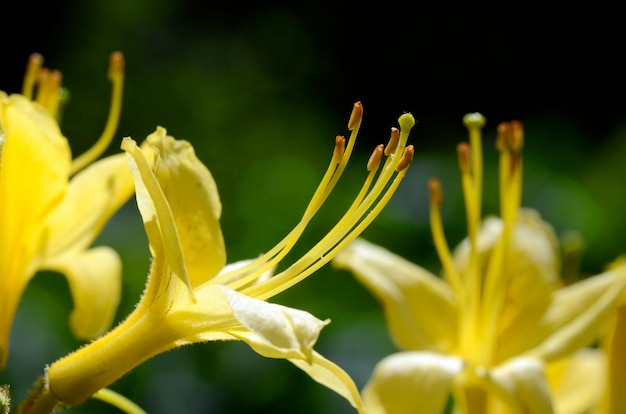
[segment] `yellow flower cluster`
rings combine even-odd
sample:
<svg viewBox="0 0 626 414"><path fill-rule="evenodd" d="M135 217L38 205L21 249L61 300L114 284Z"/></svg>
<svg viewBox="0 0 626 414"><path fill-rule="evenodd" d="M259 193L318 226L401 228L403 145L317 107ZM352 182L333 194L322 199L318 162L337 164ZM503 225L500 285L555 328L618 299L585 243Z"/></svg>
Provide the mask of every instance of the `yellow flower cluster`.
<svg viewBox="0 0 626 414"><path fill-rule="evenodd" d="M361 238L341 252L333 261L337 267L350 270L383 304L390 334L401 352L380 360L362 393L369 413L399 414L413 412L419 407L419 413L441 413L451 400L457 413L583 413L590 412L615 413L626 412L626 397L619 390L626 367L621 354L626 333L623 318L626 265L617 264L605 272L564 287L560 279L561 261L556 237L552 228L533 210L521 208L523 128L517 121L499 124L496 147L499 152L500 173L499 184L501 216L481 219L482 163L481 132L486 120L481 114L472 113L463 118L469 132L469 142L457 145L466 208L468 237L451 253L444 235L440 209L443 200L440 182L434 178L429 181L431 232L442 266L441 277ZM601 341L606 349L597 349L596 341Z"/></svg>
<svg viewBox="0 0 626 414"><path fill-rule="evenodd" d="M130 412L142 412L138 406L105 388L149 358L185 344L222 340L241 340L264 357L287 359L317 381L346 398L360 413L365 411L357 388L347 373L313 349L322 328L329 323L303 311L268 302L272 297L299 282L329 262L345 246L354 241L385 206L404 177L413 157L413 146L407 145L408 135L415 122L410 114L401 115L387 145L377 145L369 161L363 186L336 225L304 255L287 265L283 261L336 185L352 154L364 109L358 101L354 106L348 124L350 138L337 135L329 167L297 225L278 244L256 259L226 264L226 250L219 222L222 208L214 177L196 156L190 143L172 138L161 126L140 145L128 137L122 140L123 153L94 162L112 140L120 111L123 61L120 53L111 56L110 75L114 88L110 117L102 137L89 152L71 161L69 147L56 119L63 95L59 73L42 68L40 55L33 55L29 64L23 94L1 97L0 213L2 222L0 291L4 292L0 320L4 343L0 343L0 354L5 360L11 321L24 286L38 269L61 270L67 275L76 305L71 321L77 337L97 339L49 365L31 393L14 410L19 413L48 413L60 406L75 406L94 396ZM107 220L134 191L153 257L144 293L132 313L107 333L119 299L120 260L110 248L99 247L87 250ZM7 391L2 406L9 407ZM280 262L283 270L275 274L274 270ZM34 86L38 93L33 101Z"/></svg>
<svg viewBox="0 0 626 414"><path fill-rule="evenodd" d="M30 279L40 270L53 270L66 275L74 304L69 323L76 338L92 341L47 366L29 394L13 408L9 386L0 386L0 413L48 414L59 408L77 406L92 398L101 399L128 413L143 413L141 407L109 389L118 379L156 355L189 344L214 341L242 341L263 357L288 360L318 382L345 398L360 413L380 414L431 413L493 414L554 413L626 413L624 346L626 342L626 264L618 260L602 273L567 286L560 280L561 260L555 231L534 210L521 208L524 131L520 122L503 122L498 127L500 217L482 217L483 168L481 132L486 120L480 113L468 114L464 119L470 139L457 147L467 218L467 237L452 251L447 245L440 209L443 202L440 180L430 179L430 222L433 241L443 269L439 276L359 237L387 204L405 176L415 151L406 141L415 122L411 113L400 116L387 144L377 145L368 161L363 185L352 203L325 236L294 261L285 260L337 184L353 152L363 115L363 104L355 102L348 122L349 138L336 136L329 166L296 226L278 243L257 258L228 264L220 222L222 207L215 180L187 141L174 139L160 126L140 144L128 136L122 139L120 154L98 159L113 141L121 111L124 59L120 52L111 54L109 75L113 88L109 117L102 135L88 151L74 159L58 123L66 95L59 72L44 68L42 56L35 54L29 59L22 94L0 94L0 370L9 358L10 331L18 305ZM382 303L392 339L401 351L378 362L366 386L360 391L348 373L313 349L323 328L329 323L303 310L272 303L272 299L332 261L336 267L351 271ZM122 270L119 255L107 246L90 247L111 216L134 195L146 232L152 259L144 291L132 312L111 329L120 296Z"/></svg>

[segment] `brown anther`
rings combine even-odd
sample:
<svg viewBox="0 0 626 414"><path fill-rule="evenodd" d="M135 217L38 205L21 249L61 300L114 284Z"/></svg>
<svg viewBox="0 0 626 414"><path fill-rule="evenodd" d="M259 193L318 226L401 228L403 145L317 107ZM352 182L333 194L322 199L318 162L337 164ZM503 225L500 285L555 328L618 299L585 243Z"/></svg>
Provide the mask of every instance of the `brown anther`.
<svg viewBox="0 0 626 414"><path fill-rule="evenodd" d="M469 174L471 170L471 166L470 147L467 142L462 142L457 145L458 162L461 170L463 174Z"/></svg>
<svg viewBox="0 0 626 414"><path fill-rule="evenodd" d="M353 108L348 124L348 129L351 131L357 127L361 122L363 114L363 107L361 103L362 102L358 102L354 103Z"/></svg>
<svg viewBox="0 0 626 414"><path fill-rule="evenodd" d="M371 155L368 161L367 166L367 171L374 171L378 169L382 160L383 156L384 146L383 144L379 144L374 150Z"/></svg>
<svg viewBox="0 0 626 414"><path fill-rule="evenodd" d="M60 86L61 85L62 77L62 73L58 70L50 70L48 79L51 84L51 89L52 87L56 88Z"/></svg>
<svg viewBox="0 0 626 414"><path fill-rule="evenodd" d="M399 172L405 170L409 166L413 159L414 155L414 146L412 145L408 145L410 146L405 147L402 157L396 168L396 171Z"/></svg>
<svg viewBox="0 0 626 414"><path fill-rule="evenodd" d="M38 53L32 53L29 57L27 65L27 71L37 71L42 66L44 59L42 55Z"/></svg>
<svg viewBox="0 0 626 414"><path fill-rule="evenodd" d="M122 52L116 51L112 53L111 52L109 64L108 78L112 81L115 76L116 77L123 73L125 65L125 61L124 56Z"/></svg>
<svg viewBox="0 0 626 414"><path fill-rule="evenodd" d="M438 178L433 177L428 180L428 185L429 195L431 202L435 204L436 206L441 207L443 203L443 196L440 182Z"/></svg>
<svg viewBox="0 0 626 414"><path fill-rule="evenodd" d="M524 137L523 136L523 127L521 122L515 120L510 122L510 127L511 131L510 136L510 147L512 151L517 153L520 152L523 146Z"/></svg>
<svg viewBox="0 0 626 414"><path fill-rule="evenodd" d="M393 153L396 149L398 145L399 141L399 129L394 127L392 127L390 137L387 145L384 150L384 155L387 156Z"/></svg>
<svg viewBox="0 0 626 414"><path fill-rule="evenodd" d="M345 151L345 147L346 141L345 137L339 135L337 136L336 137L335 147L334 149L333 158L336 163L339 163L343 157Z"/></svg>
<svg viewBox="0 0 626 414"><path fill-rule="evenodd" d="M495 145L497 150L501 152L506 150L508 146L508 140L507 136L510 135L510 127L509 123L505 122L501 122L497 128L497 136Z"/></svg>

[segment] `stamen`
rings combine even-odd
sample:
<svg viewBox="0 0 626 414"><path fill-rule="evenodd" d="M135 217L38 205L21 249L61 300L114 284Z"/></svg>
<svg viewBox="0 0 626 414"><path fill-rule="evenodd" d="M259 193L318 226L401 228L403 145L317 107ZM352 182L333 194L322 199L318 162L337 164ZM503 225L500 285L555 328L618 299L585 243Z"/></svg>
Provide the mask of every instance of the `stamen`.
<svg viewBox="0 0 626 414"><path fill-rule="evenodd" d="M463 119L463 122L469 133L469 138L472 161L474 188L476 205L475 207L478 220L480 220L481 213L482 195L483 173L482 146L482 138L481 131L486 123L486 118L481 114L477 112L466 114Z"/></svg>
<svg viewBox="0 0 626 414"><path fill-rule="evenodd" d="M404 170L408 168L408 167L411 163L414 157L414 146L410 145L405 148L401 158L400 161L396 167L396 171L399 172Z"/></svg>
<svg viewBox="0 0 626 414"><path fill-rule="evenodd" d="M38 75L41 67L43 63L43 56L37 53L32 53L29 57L23 83L22 94L27 98L31 100L33 99L35 83L37 82Z"/></svg>
<svg viewBox="0 0 626 414"><path fill-rule="evenodd" d="M374 171L378 170L379 167L382 160L384 150L384 146L385 145L381 144L375 148L370 157L367 164L367 171Z"/></svg>
<svg viewBox="0 0 626 414"><path fill-rule="evenodd" d="M471 113L464 116L463 122L469 132L469 143L462 143L457 146L466 209L469 241L470 245L469 260L464 280L466 296L465 306L471 310L463 318L462 346L467 348L467 352L474 354L478 360L482 359L482 351L471 338L481 334L481 299L483 292L483 279L481 273L481 259L478 251L477 236L481 220L483 162L482 157L482 141L481 130L486 122L484 117L479 113Z"/></svg>
<svg viewBox="0 0 626 414"><path fill-rule="evenodd" d="M510 123L501 123L498 127L498 137L496 146L500 152L500 192L501 218L503 222L502 232L491 256L485 277L482 310L486 321L484 339L485 355L492 355L495 334L497 327L497 318L505 300L505 285L507 281L503 276L503 269L510 246L510 241L514 230L521 201L522 179L522 164L521 151L523 144L523 130L520 122L515 121Z"/></svg>
<svg viewBox="0 0 626 414"><path fill-rule="evenodd" d="M84 153L74 159L72 163L70 174L74 174L84 168L95 160L106 150L113 138L118 125L121 111L122 97L124 74L124 55L120 52L113 52L110 57L108 76L113 85L111 103L108 118L103 133L94 145Z"/></svg>
<svg viewBox="0 0 626 414"><path fill-rule="evenodd" d="M44 105L47 109L50 114L59 122L59 107L61 103L62 95L62 86L61 88L62 77L61 72L57 70L49 71L48 84L46 87L47 93L47 97L46 101Z"/></svg>
<svg viewBox="0 0 626 414"><path fill-rule="evenodd" d="M339 164L345 152L345 143L346 141L345 137L341 136L337 135L339 136L336 136L335 149L333 155L333 161Z"/></svg>
<svg viewBox="0 0 626 414"><path fill-rule="evenodd" d="M398 144L399 140L399 131L397 128L393 127L391 130L390 138L386 147L385 146L384 155L387 156L393 153L395 150Z"/></svg>
<svg viewBox="0 0 626 414"><path fill-rule="evenodd" d="M271 269L287 255L309 223L312 218L324 202L336 184L344 170L351 155L361 122L363 108L361 102L355 102L347 128L352 128L347 147L345 145L345 138L337 136L335 142L335 149L329 166L299 222L286 237L269 251L246 265L218 276L210 281L212 283L229 283L233 286L243 286L249 283L260 275ZM335 159L341 151L341 156L340 160Z"/></svg>
<svg viewBox="0 0 626 414"><path fill-rule="evenodd" d="M308 252L285 270L271 278L258 284L243 288L242 293L261 299L267 299L279 293L302 280L330 261L339 251L361 234L364 229L373 221L390 199L406 173L407 167L396 173L396 169L404 155L404 150L395 152L386 160L374 185L370 187L371 179L376 172L370 172L359 194L348 210L335 226ZM398 119L401 126L399 148L403 148L410 129L415 122L411 114L405 114ZM366 193L366 197L362 197Z"/></svg>
<svg viewBox="0 0 626 414"><path fill-rule="evenodd" d="M444 276L460 299L462 301L465 295L461 282L458 270L455 267L443 227L441 213L441 207L443 203L443 196L439 179L435 178L430 178L428 182L428 186L430 202L430 225L433 242L443 268Z"/></svg>
<svg viewBox="0 0 626 414"><path fill-rule="evenodd" d="M466 209L466 217L468 229L468 235L471 242L474 243L480 219L478 211L476 207L478 203L476 200L477 195L475 191L475 182L472 178L471 174L472 168L471 161L470 148L469 144L465 142L462 142L457 145L457 150L458 160L461 172L462 187Z"/></svg>
<svg viewBox="0 0 626 414"><path fill-rule="evenodd" d="M348 131L352 131L359 128L362 120L363 114L363 107L361 102L354 103L350 118L348 124Z"/></svg>
<svg viewBox="0 0 626 414"><path fill-rule="evenodd" d="M121 411L127 414L145 414L146 412L133 402L126 397L122 395L107 388L104 388L93 394L91 398L97 399L107 403L115 407Z"/></svg>
<svg viewBox="0 0 626 414"><path fill-rule="evenodd" d="M457 144L457 152L459 165L462 173L465 174L470 174L471 170L471 162L469 144L465 142L460 142L462 143Z"/></svg>

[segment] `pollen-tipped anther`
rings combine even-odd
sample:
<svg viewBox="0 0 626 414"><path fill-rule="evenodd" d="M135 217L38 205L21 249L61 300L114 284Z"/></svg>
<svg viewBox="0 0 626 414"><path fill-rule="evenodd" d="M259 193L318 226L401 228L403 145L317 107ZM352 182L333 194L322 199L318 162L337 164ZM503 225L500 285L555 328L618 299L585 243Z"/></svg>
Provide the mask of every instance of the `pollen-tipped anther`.
<svg viewBox="0 0 626 414"><path fill-rule="evenodd" d="M435 205L439 207L443 204L443 196L439 179L433 177L428 180L428 187L429 195L431 202Z"/></svg>
<svg viewBox="0 0 626 414"><path fill-rule="evenodd" d="M353 130L359 126L361 122L363 114L363 107L361 103L362 102L358 102L354 103L353 108L348 124L348 130L352 131Z"/></svg>
<svg viewBox="0 0 626 414"><path fill-rule="evenodd" d="M29 57L27 64L25 75L23 83L23 87L22 94L29 99L32 99L34 91L34 87L44 60L42 55L38 53L32 53Z"/></svg>
<svg viewBox="0 0 626 414"><path fill-rule="evenodd" d="M471 164L470 149L468 142L462 142L457 145L458 162L462 173L466 174L470 173L471 168Z"/></svg>
<svg viewBox="0 0 626 414"><path fill-rule="evenodd" d="M339 163L343 157L345 152L345 150L346 140L344 136L338 135L335 139L335 146L333 155L333 159L335 163Z"/></svg>
<svg viewBox="0 0 626 414"><path fill-rule="evenodd" d="M371 155L368 161L367 166L367 171L374 171L378 169L382 160L384 151L384 146L383 144L379 144L374 150Z"/></svg>
<svg viewBox="0 0 626 414"><path fill-rule="evenodd" d="M510 122L510 131L511 129L510 138L510 147L513 152L520 152L523 146L523 127L521 122L515 120Z"/></svg>
<svg viewBox="0 0 626 414"><path fill-rule="evenodd" d="M410 145L405 148L401 159L396 168L396 171L400 172L406 169L411 163L414 157L414 145Z"/></svg>
<svg viewBox="0 0 626 414"><path fill-rule="evenodd" d="M497 150L501 152L505 150L508 145L508 140L507 136L510 135L510 127L509 123L501 122L497 128L497 136L495 144Z"/></svg>
<svg viewBox="0 0 626 414"><path fill-rule="evenodd" d="M400 130L399 132L398 128L392 127L390 137L387 145L384 149L384 155L387 156L393 153L397 147L399 142L400 134Z"/></svg>
<svg viewBox="0 0 626 414"><path fill-rule="evenodd" d="M113 81L124 73L125 63L124 55L121 52L117 51L112 53L111 52L109 64L108 79Z"/></svg>

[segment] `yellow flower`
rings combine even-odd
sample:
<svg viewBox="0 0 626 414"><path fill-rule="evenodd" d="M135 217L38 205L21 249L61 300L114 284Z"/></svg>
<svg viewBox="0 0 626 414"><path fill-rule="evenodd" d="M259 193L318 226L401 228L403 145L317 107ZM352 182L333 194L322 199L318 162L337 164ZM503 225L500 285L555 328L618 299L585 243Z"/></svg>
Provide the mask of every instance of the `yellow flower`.
<svg viewBox="0 0 626 414"><path fill-rule="evenodd" d="M135 181L137 201L148 237L153 260L145 291L134 311L119 325L103 337L52 364L47 371L47 384L54 399L70 405L80 404L98 390L109 385L141 363L156 355L186 344L220 340L242 340L262 356L289 360L317 381L339 393L361 412L362 408L358 391L349 376L337 366L313 350L320 331L329 321L323 321L304 311L266 302L272 297L302 280L330 261L343 246L355 239L383 208L404 176L413 155L413 146L404 147L414 120L408 113L398 119L403 130L392 129L392 137L388 146L378 145L368 164L368 174L361 192L337 225L308 252L276 275L273 270L286 256L330 193L347 165L361 121L362 105L356 103L350 121L351 139L337 137L331 164L300 221L290 233L270 251L255 259L226 265L225 247L219 223L221 205L215 182L207 168L197 159L190 143L168 137L162 127L146 139L155 151L141 150L132 139L126 138L121 146L128 154ZM384 165L378 168L386 154Z"/></svg>
<svg viewBox="0 0 626 414"><path fill-rule="evenodd" d="M496 146L500 154L500 218L490 217L481 222L482 163L481 130L486 120L479 114L468 114L464 120L470 132L470 143L461 143L458 149L467 214L468 236L452 254L449 249L444 235L440 212L442 197L439 181L433 178L429 183L431 202L431 230L443 271L443 279L381 247L359 239L342 251L333 261L336 266L350 270L382 302L391 336L398 347L404 351L390 356L379 362L362 393L368 412L395 414L419 411L423 413L442 413L451 393L459 413L551 413L555 407L573 407L572 411L564 409L560 412L584 412L597 402L602 382L581 388L573 379L566 384L556 378L556 371L567 366L601 379L601 360L593 349L582 349L593 344L614 311L626 283L626 267L622 266L566 287L560 287L560 262L556 238L551 227L533 210L521 209L523 127L517 122L499 124ZM552 372L553 390L570 388L566 395L553 391L560 399L554 403L545 373L546 365Z"/></svg>
<svg viewBox="0 0 626 414"><path fill-rule="evenodd" d="M119 117L123 76L123 57L119 52L111 55L110 76L114 86L110 115L104 133L93 148L73 160L67 140L61 133L57 119L63 96L60 73L41 68L42 58L37 53L31 56L24 83L23 94L8 95L0 90L0 296L0 368L4 366L8 355L9 336L14 315L24 289L36 272L43 269L61 272L66 275L74 302L74 308L70 316L70 323L73 333L80 339L92 339L110 326L119 301L121 264L118 255L108 247L89 248L111 215L133 194L132 176L128 173L123 154L101 160L78 172L97 158L111 141ZM37 89L36 99L31 101L36 85Z"/></svg>

